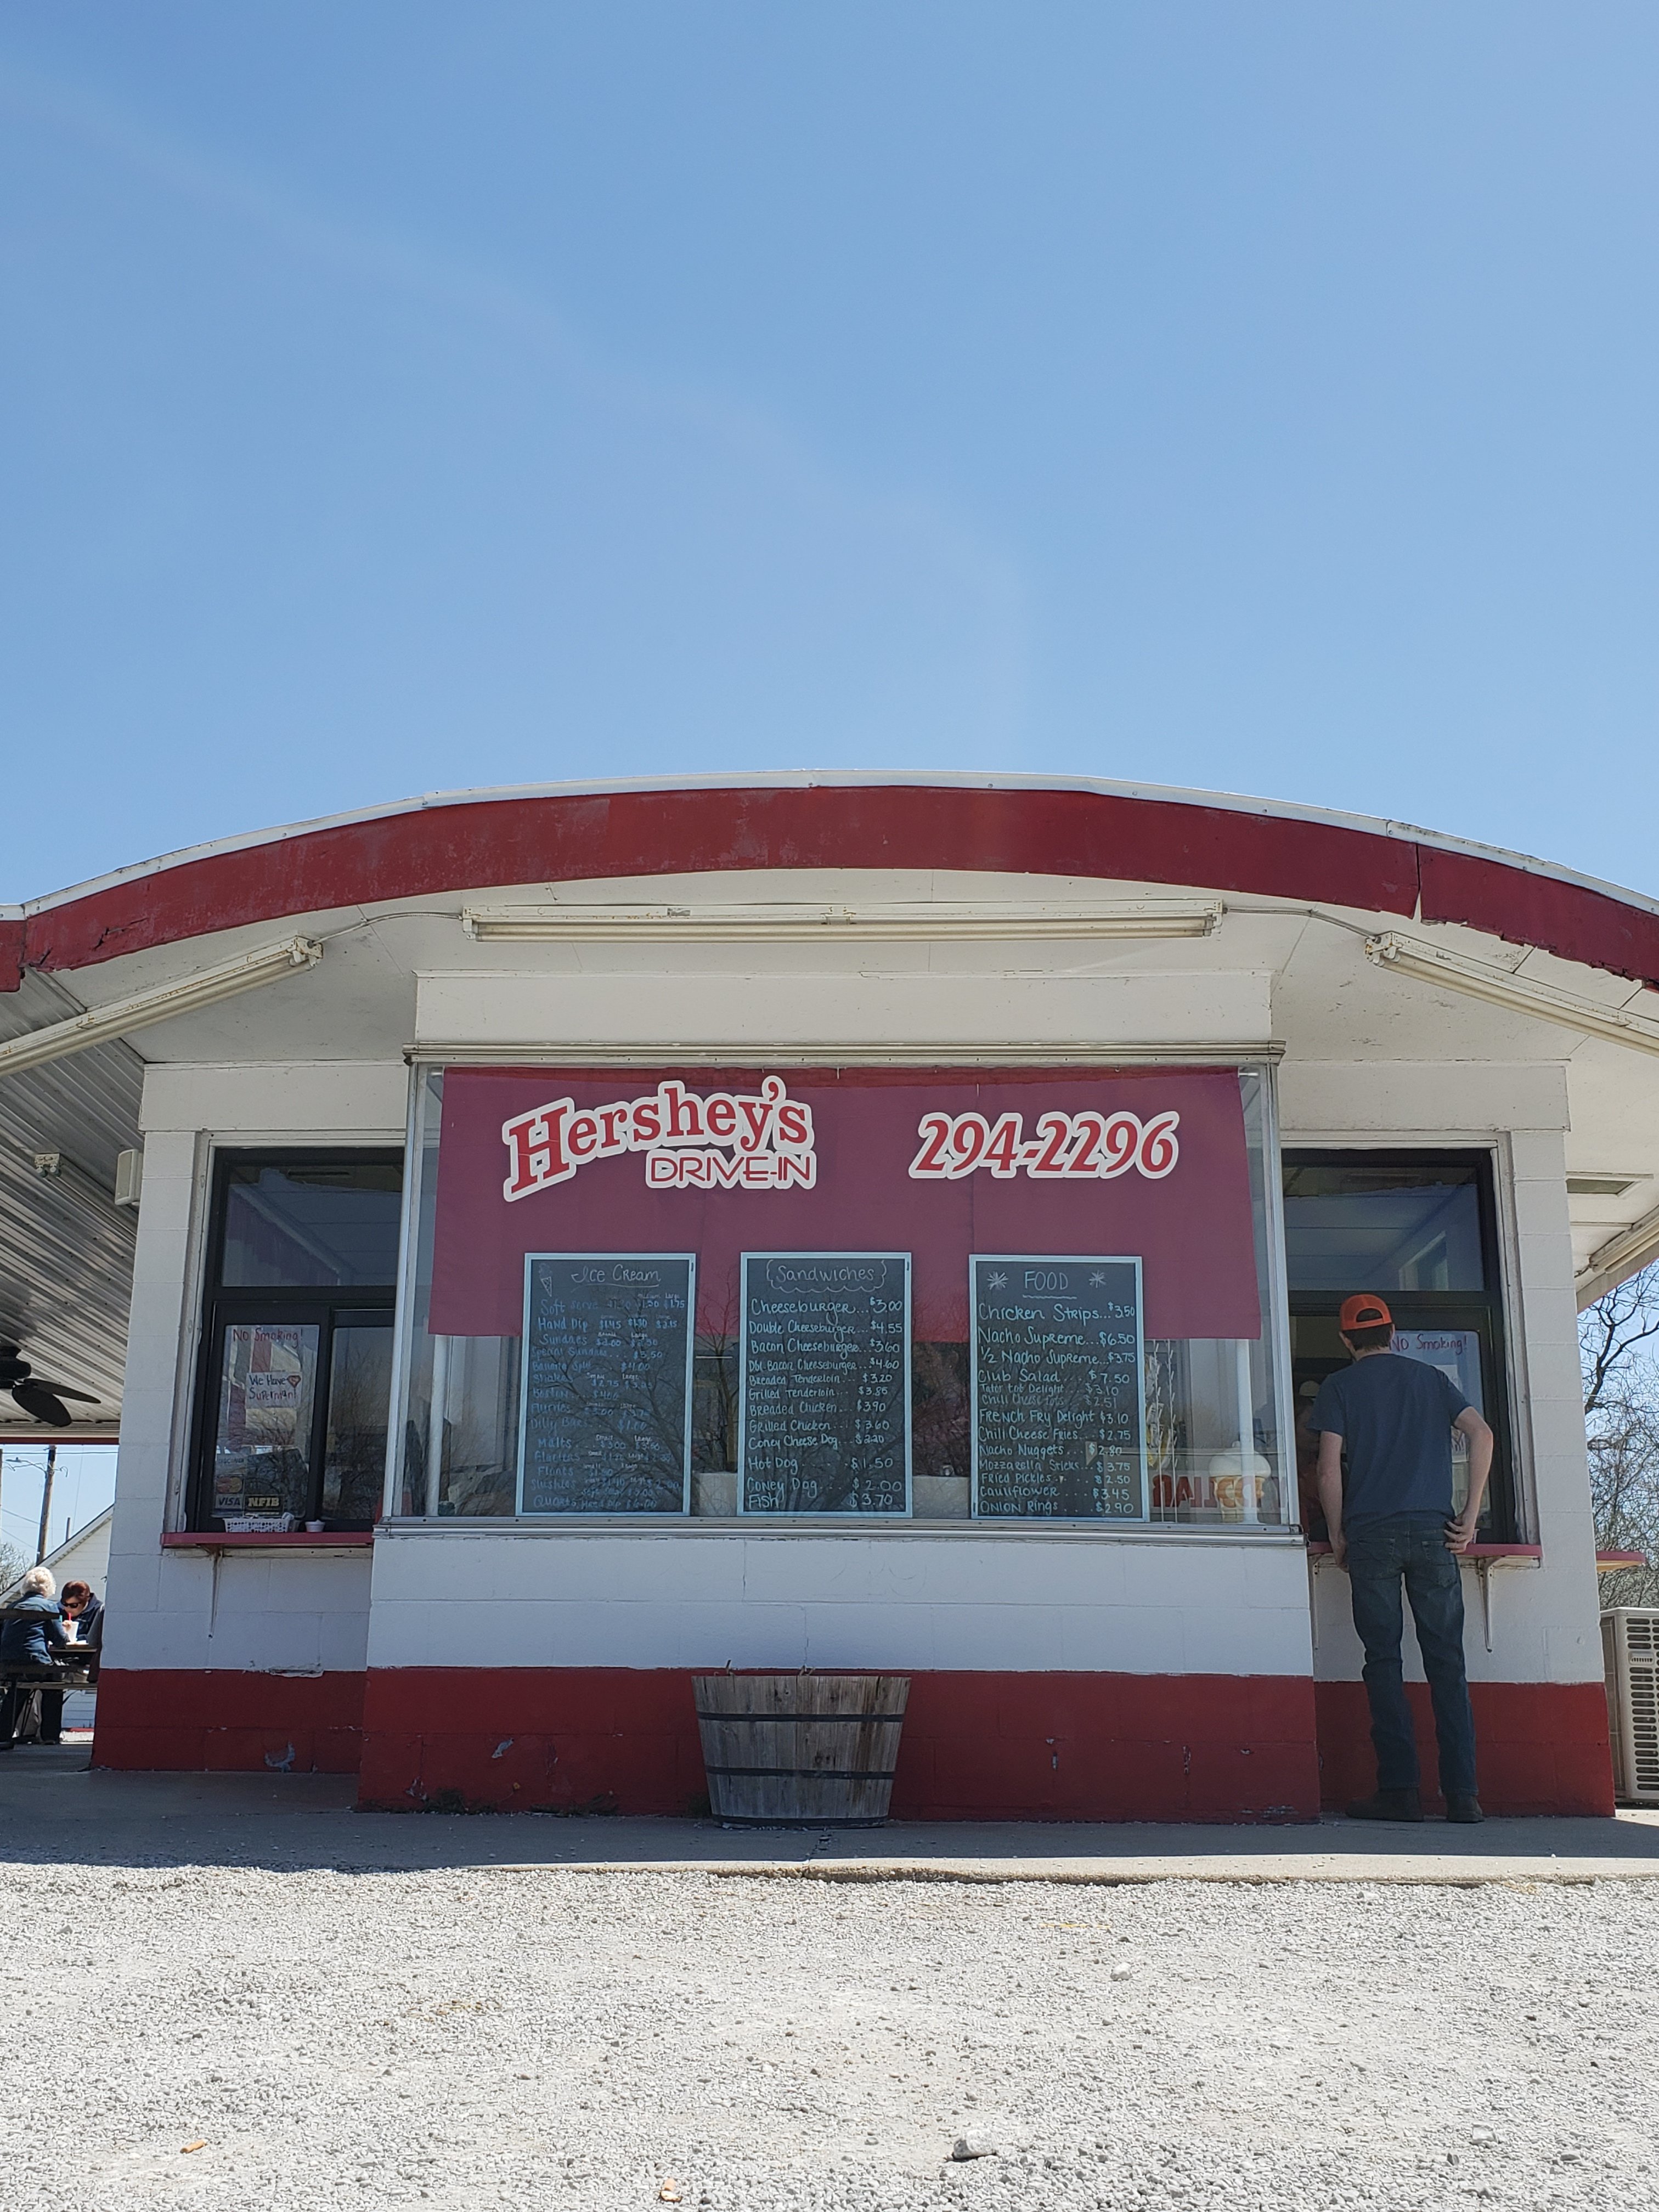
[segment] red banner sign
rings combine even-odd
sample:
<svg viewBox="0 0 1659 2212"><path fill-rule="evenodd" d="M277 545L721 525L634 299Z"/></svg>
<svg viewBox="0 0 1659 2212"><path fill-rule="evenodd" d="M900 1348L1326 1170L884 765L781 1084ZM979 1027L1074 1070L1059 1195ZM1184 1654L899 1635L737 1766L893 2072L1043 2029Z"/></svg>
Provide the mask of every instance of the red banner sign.
<svg viewBox="0 0 1659 2212"><path fill-rule="evenodd" d="M1255 1338L1261 1325L1246 1146L1238 1079L1232 1069L1122 1072L848 1070L620 1073L557 1068L447 1070L440 1145L430 1328L439 1334L515 1336L520 1328L525 1256L529 1251L689 1251L698 1255L699 1330L736 1334L738 1255L744 1249L910 1251L915 1334L923 1340L965 1340L969 1253L1119 1254L1143 1258L1146 1333L1152 1337Z"/></svg>

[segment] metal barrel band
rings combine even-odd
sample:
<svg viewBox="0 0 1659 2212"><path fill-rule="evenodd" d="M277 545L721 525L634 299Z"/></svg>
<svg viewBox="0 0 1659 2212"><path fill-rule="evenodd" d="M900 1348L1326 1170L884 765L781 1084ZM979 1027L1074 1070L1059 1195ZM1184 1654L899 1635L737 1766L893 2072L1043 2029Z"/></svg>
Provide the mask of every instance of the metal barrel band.
<svg viewBox="0 0 1659 2212"><path fill-rule="evenodd" d="M706 1772L709 1777L776 1779L787 1778L825 1782L891 1782L895 1778L896 1770L837 1770L775 1766L759 1767L719 1765L706 1765Z"/></svg>
<svg viewBox="0 0 1659 2212"><path fill-rule="evenodd" d="M902 1727L903 1714L739 1713L696 1710L696 1718L733 1725L804 1726L842 1725Z"/></svg>

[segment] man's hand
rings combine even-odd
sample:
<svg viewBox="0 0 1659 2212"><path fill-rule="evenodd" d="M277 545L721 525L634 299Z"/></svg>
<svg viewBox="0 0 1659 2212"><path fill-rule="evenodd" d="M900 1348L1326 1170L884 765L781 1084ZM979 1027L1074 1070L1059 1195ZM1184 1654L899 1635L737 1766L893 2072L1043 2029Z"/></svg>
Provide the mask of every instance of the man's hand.
<svg viewBox="0 0 1659 2212"><path fill-rule="evenodd" d="M1477 1500L1475 1510L1472 1512L1467 1509L1462 1515L1445 1523L1445 1541L1448 1548L1456 1553L1464 1553L1474 1540L1478 1530L1479 1513Z"/></svg>
<svg viewBox="0 0 1659 2212"><path fill-rule="evenodd" d="M1467 1407L1452 1425L1468 1440L1470 1478L1467 1500L1462 1514L1446 1524L1446 1544L1455 1554L1465 1552L1474 1539L1493 1456L1494 1438L1492 1428L1473 1407Z"/></svg>
<svg viewBox="0 0 1659 2212"><path fill-rule="evenodd" d="M1343 1526L1342 1438L1333 1431L1320 1431L1317 1482L1320 1502L1325 1518L1334 1565L1346 1571L1346 1544Z"/></svg>

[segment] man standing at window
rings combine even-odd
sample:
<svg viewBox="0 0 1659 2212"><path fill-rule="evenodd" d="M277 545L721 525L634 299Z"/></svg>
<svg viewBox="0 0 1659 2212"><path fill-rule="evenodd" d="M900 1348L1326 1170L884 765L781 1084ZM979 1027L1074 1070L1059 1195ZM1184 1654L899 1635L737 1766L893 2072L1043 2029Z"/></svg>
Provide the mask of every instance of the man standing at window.
<svg viewBox="0 0 1659 2212"><path fill-rule="evenodd" d="M1364 1672L1378 1770L1376 1793L1347 1806L1351 1819L1420 1821L1419 1771L1413 1723L1403 1683L1401 1586L1409 1598L1434 1709L1441 1788L1449 1821L1473 1823L1484 1818L1477 1796L1474 1732L1464 1663L1464 1612L1458 1559L1474 1537L1492 1456L1493 1432L1442 1370L1393 1352L1394 1325L1387 1304L1374 1294L1358 1294L1343 1301L1339 1326L1353 1364L1324 1380L1306 1420L1319 1437L1318 1486L1336 1564L1349 1574L1353 1620L1365 1651ZM1453 1514L1452 1439L1455 1430L1469 1439L1468 1497L1461 1516Z"/></svg>

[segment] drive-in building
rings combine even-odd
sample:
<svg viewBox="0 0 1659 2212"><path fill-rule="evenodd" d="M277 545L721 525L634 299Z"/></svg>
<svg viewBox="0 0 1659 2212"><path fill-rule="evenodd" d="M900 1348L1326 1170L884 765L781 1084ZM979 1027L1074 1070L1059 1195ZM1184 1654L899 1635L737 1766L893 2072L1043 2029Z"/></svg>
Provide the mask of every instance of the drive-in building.
<svg viewBox="0 0 1659 2212"><path fill-rule="evenodd" d="M95 1760L108 1767L357 1771L363 1803L686 1811L704 1790L690 1676L725 1668L902 1671L913 1680L893 1807L909 1816L1303 1819L1369 1783L1369 1742L1345 1583L1319 1547L1297 1410L1342 1357L1334 1315L1346 1291L1381 1291L1410 1353L1448 1368L1498 1434L1488 1515L1466 1571L1470 1669L1489 1810L1604 1812L1613 1804L1575 1313L1659 1250L1659 907L1557 867L1405 826L1225 796L1039 779L787 775L456 793L219 842L0 913L0 1334L40 1376L85 1391L64 1436L120 1435ZM0 1442L30 1416L0 1396Z"/></svg>

